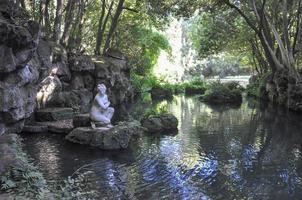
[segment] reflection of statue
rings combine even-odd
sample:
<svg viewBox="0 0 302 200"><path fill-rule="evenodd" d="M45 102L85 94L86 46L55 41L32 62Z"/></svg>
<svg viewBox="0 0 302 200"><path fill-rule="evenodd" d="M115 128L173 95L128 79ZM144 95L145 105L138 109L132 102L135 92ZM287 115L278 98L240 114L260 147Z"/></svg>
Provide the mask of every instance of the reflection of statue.
<svg viewBox="0 0 302 200"><path fill-rule="evenodd" d="M113 115L114 111L114 108L110 107L109 108L110 103L107 96L106 91L106 86L103 84L98 84L97 89L98 89L98 93L95 97L90 113L90 119L93 121L106 126L111 126L111 119ZM92 127L95 128L95 124L93 123L92 122Z"/></svg>

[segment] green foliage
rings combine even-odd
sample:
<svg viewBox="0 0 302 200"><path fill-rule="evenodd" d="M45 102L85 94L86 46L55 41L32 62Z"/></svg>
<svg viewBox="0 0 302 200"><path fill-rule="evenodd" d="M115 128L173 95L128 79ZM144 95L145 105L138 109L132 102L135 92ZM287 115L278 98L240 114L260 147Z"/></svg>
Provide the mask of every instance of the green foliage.
<svg viewBox="0 0 302 200"><path fill-rule="evenodd" d="M143 118L145 118L149 116L168 114L168 112L167 105L165 104L163 105L159 104L158 106L149 108L147 109L146 110L143 115Z"/></svg>
<svg viewBox="0 0 302 200"><path fill-rule="evenodd" d="M223 84L219 82L213 82L207 86L207 89L205 93L202 97L203 100L209 103L218 104L233 104L241 103L242 101L242 94L243 88L236 82L225 83Z"/></svg>
<svg viewBox="0 0 302 200"><path fill-rule="evenodd" d="M1 181L1 191L3 191L11 194L18 199L18 198L39 199L46 199L49 194L49 190L47 189L47 185L42 173L39 172L38 168L33 165L29 160L26 154L22 151L22 147L21 140L17 135L11 144L15 151L15 159L17 163L11 166L1 178L0 183Z"/></svg>
<svg viewBox="0 0 302 200"><path fill-rule="evenodd" d="M245 66L251 67L253 64L253 50L252 52L250 41L255 39L255 34L250 29L242 18L238 14L236 11L229 9L224 9L220 7L212 7L210 8L206 7L198 16L194 17L188 29L189 38L198 52L201 58L206 58L222 54L223 58L216 58L210 59L215 62L213 68L220 68L219 71L232 71L232 68L239 64ZM214 72L215 75L222 73L220 72Z"/></svg>
<svg viewBox="0 0 302 200"><path fill-rule="evenodd" d="M57 186L56 195L56 199L73 200L80 200L97 199L98 197L98 192L95 190L91 188L95 188L94 187L91 182L87 179L92 173L91 171L87 171L82 173L78 173L74 175L76 177L69 177L65 180L64 180L62 184Z"/></svg>
<svg viewBox="0 0 302 200"><path fill-rule="evenodd" d="M159 85L159 81L158 78L153 75L145 76L140 75L133 73L132 76L132 83L136 91L142 93L150 91L152 88Z"/></svg>
<svg viewBox="0 0 302 200"><path fill-rule="evenodd" d="M171 52L171 48L168 41L165 36L154 30L140 26L133 27L129 33L133 39L129 41L131 41L131 51L127 51L125 52L130 55L130 61L134 69L134 73L142 75L150 74L153 67L156 63L161 51L163 50L167 52ZM134 50L136 52L131 52Z"/></svg>
<svg viewBox="0 0 302 200"><path fill-rule="evenodd" d="M248 96L254 96L252 97L262 98L262 91L266 90L265 89L266 81L270 73L267 73L261 76L254 77L254 80L247 86L246 91Z"/></svg>

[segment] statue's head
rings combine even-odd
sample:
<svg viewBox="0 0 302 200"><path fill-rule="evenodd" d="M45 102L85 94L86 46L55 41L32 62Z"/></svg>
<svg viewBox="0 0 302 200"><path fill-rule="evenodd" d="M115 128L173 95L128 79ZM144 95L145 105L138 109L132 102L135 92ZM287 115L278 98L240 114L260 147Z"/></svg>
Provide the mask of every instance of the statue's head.
<svg viewBox="0 0 302 200"><path fill-rule="evenodd" d="M97 88L100 94L105 94L106 92L106 86L103 84L99 84L98 83Z"/></svg>

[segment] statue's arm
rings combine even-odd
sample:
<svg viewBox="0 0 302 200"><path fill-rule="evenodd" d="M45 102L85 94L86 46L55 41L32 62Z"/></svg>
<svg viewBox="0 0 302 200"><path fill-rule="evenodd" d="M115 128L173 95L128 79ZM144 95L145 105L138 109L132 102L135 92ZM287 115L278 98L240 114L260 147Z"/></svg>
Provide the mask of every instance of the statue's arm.
<svg viewBox="0 0 302 200"><path fill-rule="evenodd" d="M104 104L102 100L99 98L98 99L98 95L95 99L99 105L102 109L107 109L108 107L108 106Z"/></svg>

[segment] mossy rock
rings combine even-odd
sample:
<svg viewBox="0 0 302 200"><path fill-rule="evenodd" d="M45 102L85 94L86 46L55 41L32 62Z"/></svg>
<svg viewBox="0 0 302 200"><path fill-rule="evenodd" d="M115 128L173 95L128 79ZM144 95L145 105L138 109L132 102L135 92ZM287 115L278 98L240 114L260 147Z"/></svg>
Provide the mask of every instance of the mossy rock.
<svg viewBox="0 0 302 200"><path fill-rule="evenodd" d="M205 95L202 96L202 100L210 104L241 104L242 102L242 91L240 88L236 87L233 86L235 85L217 83L213 83L206 92Z"/></svg>

